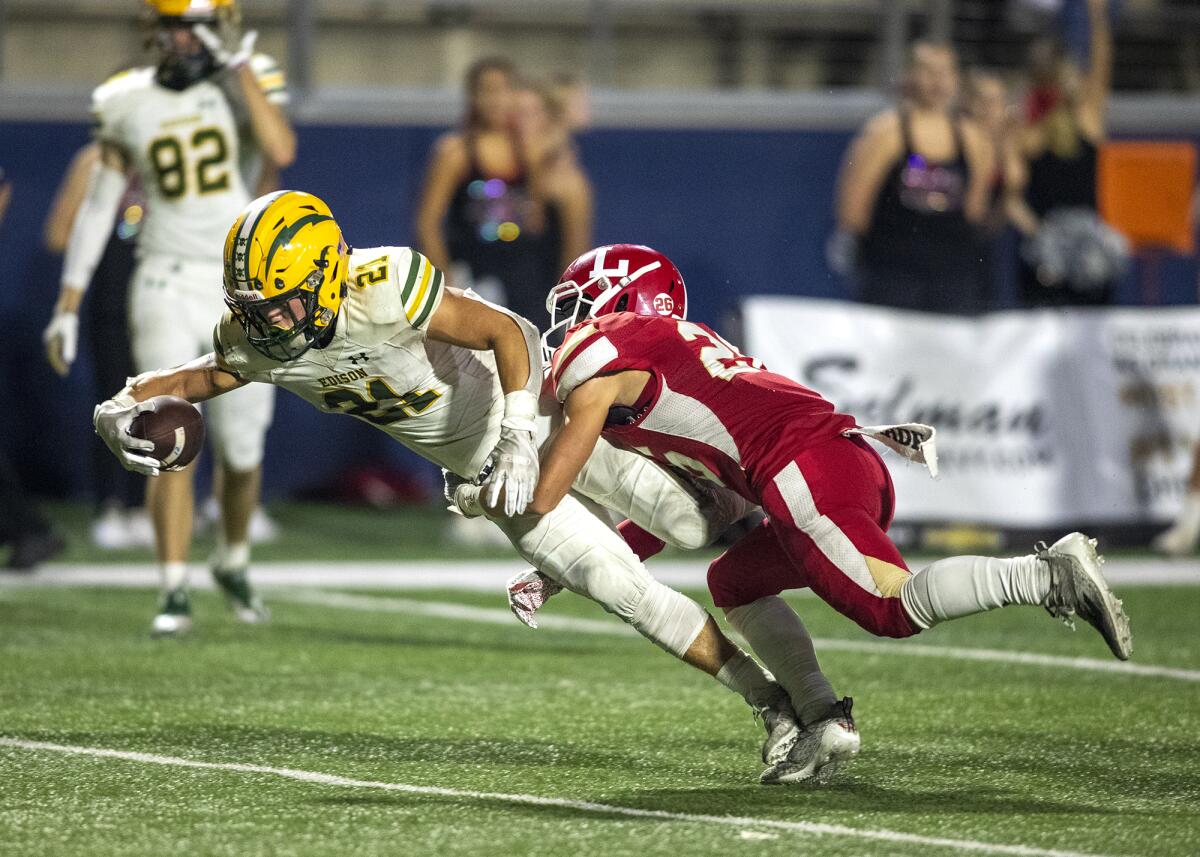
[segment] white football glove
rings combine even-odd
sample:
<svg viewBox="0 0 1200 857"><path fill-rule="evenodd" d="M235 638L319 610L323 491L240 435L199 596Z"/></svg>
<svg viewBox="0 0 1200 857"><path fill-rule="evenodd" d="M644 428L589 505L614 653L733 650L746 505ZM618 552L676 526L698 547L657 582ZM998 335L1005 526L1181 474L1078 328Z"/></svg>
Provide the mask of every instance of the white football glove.
<svg viewBox="0 0 1200 857"><path fill-rule="evenodd" d="M258 37L257 31L251 30L243 34L237 51L231 51L226 47L217 33L204 24L199 24L193 27L193 32L211 54L217 67L235 70L248 63L253 55L256 41Z"/></svg>
<svg viewBox="0 0 1200 857"><path fill-rule="evenodd" d="M138 453L153 450L153 442L132 436L129 431L133 419L140 413L155 409L152 401L136 402L127 396L106 400L95 407L93 418L96 432L126 469L147 476L158 476L163 466L158 459Z"/></svg>
<svg viewBox="0 0 1200 857"><path fill-rule="evenodd" d="M485 488L484 502L489 509L496 509L502 490L504 493L504 514L509 517L522 514L532 499L539 475L538 449L535 438L535 419L537 412L537 399L533 394L522 390L505 395L505 413L501 423L500 437L483 468L477 481Z"/></svg>
<svg viewBox="0 0 1200 857"><path fill-rule="evenodd" d="M78 313L60 310L56 310L50 322L43 332L43 341L45 345L47 358L56 373L63 377L67 376L77 354L79 320Z"/></svg>
<svg viewBox="0 0 1200 857"><path fill-rule="evenodd" d="M509 579L506 585L510 609L521 622L531 628L537 628L538 624L535 618L535 614L549 598L564 590L562 585L532 568Z"/></svg>

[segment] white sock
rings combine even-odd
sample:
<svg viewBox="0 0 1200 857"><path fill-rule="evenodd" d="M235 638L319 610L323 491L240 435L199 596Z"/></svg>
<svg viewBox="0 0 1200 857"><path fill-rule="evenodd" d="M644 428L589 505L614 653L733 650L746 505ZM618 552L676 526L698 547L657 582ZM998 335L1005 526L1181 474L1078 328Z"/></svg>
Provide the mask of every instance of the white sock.
<svg viewBox="0 0 1200 857"><path fill-rule="evenodd" d="M250 545L247 541L229 544L225 544L223 539L218 539L214 566L221 571L243 570L248 567L250 555Z"/></svg>
<svg viewBox="0 0 1200 857"><path fill-rule="evenodd" d="M1013 604L1035 605L1042 603L1049 591L1050 573L1048 564L1033 555L1013 558L996 558L977 556L960 556L940 560L917 572L905 581L901 589L901 600L911 619L921 628L927 629L943 621L986 611Z"/></svg>
<svg viewBox="0 0 1200 857"><path fill-rule="evenodd" d="M778 685L774 683L771 676L751 657L740 649L728 659L715 676L716 680L729 689L742 696L751 707L760 708L772 703L778 692Z"/></svg>
<svg viewBox="0 0 1200 857"><path fill-rule="evenodd" d="M183 562L167 562L160 565L160 577L163 589L167 591L171 591L186 587L188 575L187 565Z"/></svg>
<svg viewBox="0 0 1200 857"><path fill-rule="evenodd" d="M808 722L824 713L838 699L831 685L820 669L810 635L800 618L780 596L768 596L732 609L726 614L731 626L741 634L787 692L802 722Z"/></svg>

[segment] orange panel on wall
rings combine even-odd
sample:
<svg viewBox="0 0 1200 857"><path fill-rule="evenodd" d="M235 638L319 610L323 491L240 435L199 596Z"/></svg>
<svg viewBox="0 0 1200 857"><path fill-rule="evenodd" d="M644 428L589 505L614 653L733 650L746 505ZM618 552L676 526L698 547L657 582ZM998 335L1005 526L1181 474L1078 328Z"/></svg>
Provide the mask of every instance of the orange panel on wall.
<svg viewBox="0 0 1200 857"><path fill-rule="evenodd" d="M1194 252L1193 195L1196 185L1197 155L1195 145L1184 142L1118 141L1104 144L1100 152L1097 195L1101 216L1137 247L1165 247L1183 254Z"/></svg>

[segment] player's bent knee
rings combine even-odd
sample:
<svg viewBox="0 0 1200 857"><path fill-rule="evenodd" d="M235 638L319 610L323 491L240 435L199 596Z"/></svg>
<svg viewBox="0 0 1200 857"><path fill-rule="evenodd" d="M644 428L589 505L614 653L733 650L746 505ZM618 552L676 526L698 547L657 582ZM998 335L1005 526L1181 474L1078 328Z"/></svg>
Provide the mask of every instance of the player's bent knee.
<svg viewBox="0 0 1200 857"><path fill-rule="evenodd" d="M877 603L866 609L860 609L849 615L859 626L874 636L892 638L905 638L919 633L922 629L912 620L899 597L875 599Z"/></svg>
<svg viewBox="0 0 1200 857"><path fill-rule="evenodd" d="M264 438L260 436L256 438L245 438L234 441L222 440L216 444L216 455L227 470L237 473L241 473L253 471L260 467L263 461L265 447Z"/></svg>
<svg viewBox="0 0 1200 857"><path fill-rule="evenodd" d="M599 562L578 564L561 581L567 588L596 602L607 611L616 615L628 622L632 621L642 602L646 591L653 581L639 564L635 566L610 556Z"/></svg>

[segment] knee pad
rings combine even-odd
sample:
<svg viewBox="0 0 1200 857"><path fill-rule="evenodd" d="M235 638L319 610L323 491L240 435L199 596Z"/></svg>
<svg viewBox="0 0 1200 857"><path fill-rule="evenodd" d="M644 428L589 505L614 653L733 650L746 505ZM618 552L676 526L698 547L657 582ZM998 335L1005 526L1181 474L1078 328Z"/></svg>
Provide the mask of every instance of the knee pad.
<svg viewBox="0 0 1200 857"><path fill-rule="evenodd" d="M733 523L745 514L748 503L732 492L691 485L638 453L615 447L603 440L597 445L572 489L628 519L660 539L681 549L694 550L711 544Z"/></svg>
<svg viewBox="0 0 1200 857"><path fill-rule="evenodd" d="M606 610L630 622L651 580L645 568L617 533L587 509L577 497L567 495L555 509L539 518L526 517L496 520L523 558L541 572L570 590L597 602Z"/></svg>
<svg viewBox="0 0 1200 857"><path fill-rule="evenodd" d="M261 465L264 455L266 433L272 421L274 390L270 385L254 383L228 393L205 404L205 416L214 452L226 467L235 471L249 471Z"/></svg>
<svg viewBox="0 0 1200 857"><path fill-rule="evenodd" d="M665 650L678 657L683 657L710 618L706 611L696 602L655 580L651 579L630 622L640 633Z"/></svg>

